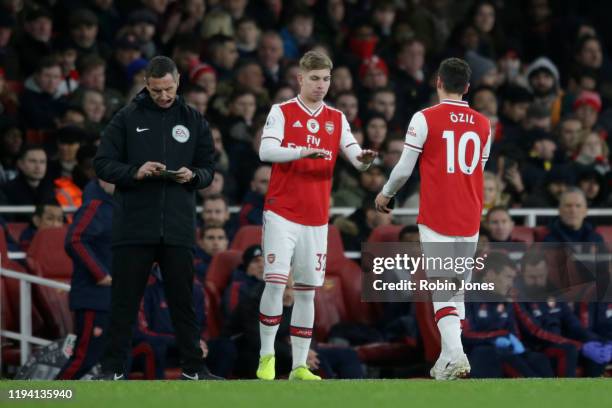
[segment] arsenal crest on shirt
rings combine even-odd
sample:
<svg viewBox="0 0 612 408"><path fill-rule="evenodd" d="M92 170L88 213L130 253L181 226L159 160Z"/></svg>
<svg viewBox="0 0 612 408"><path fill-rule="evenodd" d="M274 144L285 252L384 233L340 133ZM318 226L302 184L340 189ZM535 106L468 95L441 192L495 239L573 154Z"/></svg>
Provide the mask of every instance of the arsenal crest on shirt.
<svg viewBox="0 0 612 408"><path fill-rule="evenodd" d="M267 260L269 264L270 264L274 263L275 259L275 254L271 254L273 253L267 255Z"/></svg>
<svg viewBox="0 0 612 408"><path fill-rule="evenodd" d="M334 123L330 121L326 121L325 124L325 129L327 132L327 133L331 135L333 133L334 129Z"/></svg>

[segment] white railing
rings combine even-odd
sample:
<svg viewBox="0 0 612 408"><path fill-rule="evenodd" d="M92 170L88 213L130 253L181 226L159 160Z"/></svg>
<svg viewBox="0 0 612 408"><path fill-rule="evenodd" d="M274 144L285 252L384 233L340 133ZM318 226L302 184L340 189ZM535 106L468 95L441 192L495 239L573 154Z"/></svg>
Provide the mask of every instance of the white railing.
<svg viewBox="0 0 612 408"><path fill-rule="evenodd" d="M544 209L538 208L518 208L509 210L510 215L514 217L524 217L524 225L531 227L537 226L537 218L540 217L558 216L558 210L554 208L548 208ZM10 213L32 214L35 210L35 206L0 206L0 214ZM588 209L588 217L600 217L607 216L612 217L612 208L607 208L603 209ZM418 208L399 208L393 210L393 215L398 216L416 216L418 213ZM352 207L334 207L330 209L330 215L342 215L347 216L353 213L356 209ZM229 206L230 213L238 213L242 207L239 206ZM76 211L77 207L65 207L64 211L68 213L72 213ZM202 210L202 207L198 206L197 211L199 214Z"/></svg>
<svg viewBox="0 0 612 408"><path fill-rule="evenodd" d="M70 285L36 276L18 272L7 269L0 268L0 276L19 280L20 286L20 298L19 302L20 312L20 332L15 332L2 329L0 320L0 337L4 337L16 340L20 342L20 361L21 365L25 364L29 357L31 351L30 344L43 345L47 345L52 342L48 340L32 336L32 314L31 285L36 284L66 291L70 291ZM0 373L2 367L1 354L0 352ZM2 316L1 303L0 301L0 316Z"/></svg>

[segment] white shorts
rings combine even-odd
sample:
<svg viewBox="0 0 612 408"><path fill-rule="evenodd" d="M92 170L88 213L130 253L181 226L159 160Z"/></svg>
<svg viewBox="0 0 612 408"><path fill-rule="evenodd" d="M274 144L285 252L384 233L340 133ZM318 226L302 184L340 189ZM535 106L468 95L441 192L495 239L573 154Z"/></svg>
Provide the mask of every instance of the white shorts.
<svg viewBox="0 0 612 408"><path fill-rule="evenodd" d="M262 247L264 254L264 280L282 284L287 282L291 266L294 283L312 286L322 286L324 281L326 262L328 225L316 226L307 226L290 221L269 210L263 213L263 242Z"/></svg>
<svg viewBox="0 0 612 408"><path fill-rule="evenodd" d="M478 231L475 235L467 237L459 236L448 236L440 234L431 229L423 224L418 224L419 233L420 237L420 242L450 242L448 243L457 242L478 242L479 236Z"/></svg>

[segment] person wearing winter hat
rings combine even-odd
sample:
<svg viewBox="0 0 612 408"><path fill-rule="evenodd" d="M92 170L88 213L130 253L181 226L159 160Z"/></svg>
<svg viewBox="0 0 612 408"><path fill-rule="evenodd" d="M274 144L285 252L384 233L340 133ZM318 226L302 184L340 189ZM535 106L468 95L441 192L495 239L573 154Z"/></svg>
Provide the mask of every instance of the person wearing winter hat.
<svg viewBox="0 0 612 408"><path fill-rule="evenodd" d="M561 116L561 111L564 93L560 86L560 78L558 69L552 61L546 57L540 57L531 63L528 68L526 74L528 81L529 90L534 94L535 102L542 104L550 109L551 115L551 124L553 127L557 125Z"/></svg>
<svg viewBox="0 0 612 408"><path fill-rule="evenodd" d="M189 79L190 83L202 87L210 98L216 93L217 83L217 77L215 69L210 65L199 61L189 70Z"/></svg>
<svg viewBox="0 0 612 408"><path fill-rule="evenodd" d="M480 55L474 51L470 50L465 53L465 59L468 63L472 72L470 80L471 87L475 88L479 86L484 85L496 88L499 86L499 79L500 77L495 62L490 59Z"/></svg>
<svg viewBox="0 0 612 408"><path fill-rule="evenodd" d="M224 292L222 300L222 308L226 316L229 316L239 303L247 298L249 294L258 283L263 282L263 275L264 263L262 247L258 244L248 247L244 252L242 258L242 263L237 269L233 271L230 281Z"/></svg>
<svg viewBox="0 0 612 408"><path fill-rule="evenodd" d="M364 87L370 90L378 88L383 88L389 86L389 70L387 65L384 60L374 54L373 56L363 61L359 68L359 77L363 83Z"/></svg>
<svg viewBox="0 0 612 408"><path fill-rule="evenodd" d="M596 126L599 114L602 108L602 103L599 93L592 91L582 91L578 96L573 105L573 109L576 115L581 122L585 130L593 130Z"/></svg>

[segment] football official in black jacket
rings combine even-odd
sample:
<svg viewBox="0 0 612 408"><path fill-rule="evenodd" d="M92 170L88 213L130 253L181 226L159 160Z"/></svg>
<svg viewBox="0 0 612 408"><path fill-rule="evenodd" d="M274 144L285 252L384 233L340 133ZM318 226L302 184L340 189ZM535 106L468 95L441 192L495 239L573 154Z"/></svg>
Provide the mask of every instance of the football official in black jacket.
<svg viewBox="0 0 612 408"><path fill-rule="evenodd" d="M125 364L130 351L133 326L153 262L158 262L162 273L167 298L180 352L184 379L206 379L211 377L204 363L199 343L200 333L192 301L193 276L192 248L195 240L195 190L207 187L213 181L214 147L207 122L198 112L187 105L181 97L176 95L179 82L179 75L175 63L167 57L157 56L150 61L146 70L146 87L125 107L116 114L105 130L94 163L98 177L116 185L115 197L116 205L113 217L113 272L110 326L108 332L108 342L102 362L103 379L121 379L126 370Z"/></svg>

